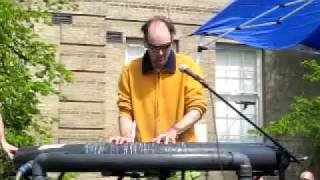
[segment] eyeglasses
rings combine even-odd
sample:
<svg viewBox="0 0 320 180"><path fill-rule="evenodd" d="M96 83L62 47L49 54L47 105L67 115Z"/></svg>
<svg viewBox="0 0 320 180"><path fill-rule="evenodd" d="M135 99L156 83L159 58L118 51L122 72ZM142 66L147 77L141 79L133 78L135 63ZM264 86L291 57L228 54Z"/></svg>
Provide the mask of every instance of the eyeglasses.
<svg viewBox="0 0 320 180"><path fill-rule="evenodd" d="M147 48L151 50L152 51L158 51L162 50L163 51L168 51L166 50L170 49L172 42L167 43L165 44L157 45L147 42L146 44Z"/></svg>

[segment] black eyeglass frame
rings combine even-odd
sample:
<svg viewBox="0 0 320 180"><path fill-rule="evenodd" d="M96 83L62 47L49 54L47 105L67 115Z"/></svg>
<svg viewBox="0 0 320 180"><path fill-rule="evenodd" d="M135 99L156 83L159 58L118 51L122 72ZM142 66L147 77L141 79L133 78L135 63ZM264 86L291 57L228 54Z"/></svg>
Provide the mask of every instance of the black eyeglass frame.
<svg viewBox="0 0 320 180"><path fill-rule="evenodd" d="M146 48L150 49L152 51L157 51L161 50L163 51L167 51L171 48L172 44L172 42L171 42L164 44L157 45L147 42L145 44Z"/></svg>

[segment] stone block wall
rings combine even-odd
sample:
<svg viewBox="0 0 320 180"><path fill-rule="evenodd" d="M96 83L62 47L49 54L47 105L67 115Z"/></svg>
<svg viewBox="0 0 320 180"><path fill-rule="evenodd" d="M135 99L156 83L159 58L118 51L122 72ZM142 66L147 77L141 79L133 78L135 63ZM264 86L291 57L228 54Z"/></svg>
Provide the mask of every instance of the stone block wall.
<svg viewBox="0 0 320 180"><path fill-rule="evenodd" d="M126 38L142 39L140 27L147 19L155 15L161 15L169 17L175 24L177 29L177 34L175 39L178 43L179 52L187 54L196 59L199 54L197 53L198 37L188 35L210 17L231 2L231 0L199 0L195 1L185 0L160 0L156 1L144 0L79 0L79 9L75 11L64 11L72 14L72 24L65 24L49 26L37 23L36 30L43 35L40 39L56 44L59 48L57 53L59 60L70 70L74 73L73 83L63 84L58 87L65 98L60 99L56 96L44 97L40 106L45 116L58 117L61 121L54 127L55 143L78 143L101 142L107 141L110 137L118 134L117 111L116 103L117 99L117 85L121 70L125 63L126 51ZM263 65L264 101L264 115L265 125L285 114L294 95L301 93L315 96L319 91L319 85L310 85L300 79L301 69L298 64L305 57L298 53L286 52L271 52L267 51L264 55ZM209 84L214 88L215 78L215 50L202 52L200 65ZM214 108L209 98L210 94L206 93L208 101L208 111L199 123L199 131L206 130L209 141L215 141L214 121L211 116L214 112ZM108 31L119 32L123 33L123 41L119 43L108 43L106 35ZM100 179L100 175L82 174L80 179ZM221 173L211 172L207 178L222 179ZM294 167L290 171L288 177L294 179L297 175L298 170ZM294 151L299 151L300 146L295 145L299 143L291 143ZM234 179L229 175L223 174L228 179Z"/></svg>
<svg viewBox="0 0 320 180"><path fill-rule="evenodd" d="M195 36L189 36L193 31L215 13L216 13L230 1L224 0L215 1L209 0L194 1L180 0L162 0L156 1L138 0L134 1L124 0L97 0L93 1L79 0L79 10L63 12L72 14L72 24L62 24L54 25L49 27L41 25L38 28L40 33L44 35L45 39L58 45L58 55L59 59L69 70L73 71L73 82L61 84L59 88L64 97L60 99L56 97L53 104L52 100L44 100L43 106L50 112L56 115L60 120L55 129L55 143L79 143L102 142L108 141L110 137L118 134L118 124L117 120L118 112L116 104L117 98L117 85L121 70L125 63L126 51L126 38L142 39L142 34L140 30L141 25L149 18L156 15L161 15L169 17L174 23L177 29L177 33L175 39L178 42L179 52L189 55L197 60L197 47L199 38ZM214 75L215 55L215 51L207 51L202 55L200 65L209 83L214 89ZM199 131L208 130L207 136L211 142L214 140L214 132L211 107L213 107L208 98L209 109L207 113L199 123ZM123 36L123 42L108 42L106 35L109 31L116 32L121 32ZM95 179L100 179L99 175L82 174L80 179L85 179L88 177Z"/></svg>
<svg viewBox="0 0 320 180"><path fill-rule="evenodd" d="M162 15L167 16L176 24L177 32L176 39L178 43L179 52L187 54L196 59L198 55L197 50L198 37L189 36L197 27L221 8L228 1L220 1L218 4L210 1L201 1L201 3L197 3L189 1L161 1L153 2L140 0L136 1L123 1L119 0L107 1L84 1L79 1L79 9L71 12L66 12L72 14L72 24L65 24L55 25L51 27L55 29L54 34L52 31L46 32L48 37L52 37L59 46L59 55L61 62L70 70L74 72L73 82L60 85L61 92L64 97L59 100L58 105L58 116L60 120L56 136L57 142L65 142L63 143L88 141L96 139L96 136L101 134L106 140L112 135L118 135L117 118L117 109L116 105L117 97L117 85L121 70L125 62L126 48L126 38L142 38L142 34L140 30L141 25L150 17L157 15ZM208 77L213 77L214 72L215 52L210 52L203 56L200 64L203 68L204 74ZM107 41L106 33L110 31L115 32L121 32L123 35L123 42L119 43L111 43ZM208 119L212 116L206 115L200 123L207 124ZM213 79L209 81L213 87L214 82ZM207 4L214 4L208 7ZM211 114L210 109L207 114Z"/></svg>

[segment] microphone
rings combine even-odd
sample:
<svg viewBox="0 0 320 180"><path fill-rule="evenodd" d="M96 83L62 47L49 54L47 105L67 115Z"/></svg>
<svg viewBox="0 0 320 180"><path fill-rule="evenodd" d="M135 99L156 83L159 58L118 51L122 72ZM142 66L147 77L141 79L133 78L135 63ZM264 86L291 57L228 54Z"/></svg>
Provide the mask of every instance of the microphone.
<svg viewBox="0 0 320 180"><path fill-rule="evenodd" d="M198 81L204 81L199 75L194 72L185 64L181 64L179 68L180 71L184 73L185 73L190 76L194 79Z"/></svg>

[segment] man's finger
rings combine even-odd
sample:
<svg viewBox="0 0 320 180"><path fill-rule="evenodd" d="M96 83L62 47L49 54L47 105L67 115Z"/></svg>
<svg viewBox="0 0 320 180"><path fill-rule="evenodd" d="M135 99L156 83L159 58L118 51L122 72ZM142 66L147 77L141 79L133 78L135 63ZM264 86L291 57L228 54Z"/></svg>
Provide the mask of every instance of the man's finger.
<svg viewBox="0 0 320 180"><path fill-rule="evenodd" d="M176 138L172 138L172 143L175 144L176 144Z"/></svg>
<svg viewBox="0 0 320 180"><path fill-rule="evenodd" d="M119 142L119 144L122 144L130 142L129 141L129 139L128 138L124 138L122 137Z"/></svg>
<svg viewBox="0 0 320 180"><path fill-rule="evenodd" d="M165 139L164 144L168 144L170 141L170 137L169 136L165 136Z"/></svg>
<svg viewBox="0 0 320 180"><path fill-rule="evenodd" d="M109 141L110 143L114 143L114 138L110 138Z"/></svg>
<svg viewBox="0 0 320 180"><path fill-rule="evenodd" d="M13 159L14 155L14 154L9 151L5 153L7 153L7 154L11 161Z"/></svg>
<svg viewBox="0 0 320 180"><path fill-rule="evenodd" d="M122 138L123 137L119 136L117 138L117 143L115 144L121 144Z"/></svg>
<svg viewBox="0 0 320 180"><path fill-rule="evenodd" d="M8 153L9 158L12 160L14 157L14 155L10 153L9 155Z"/></svg>
<svg viewBox="0 0 320 180"><path fill-rule="evenodd" d="M157 138L154 138L150 141L153 143L158 143L159 139L159 137L155 137Z"/></svg>
<svg viewBox="0 0 320 180"><path fill-rule="evenodd" d="M160 134L159 136L153 139L152 142L159 144L161 143L162 137Z"/></svg>
<svg viewBox="0 0 320 180"><path fill-rule="evenodd" d="M120 138L120 136L115 137L111 138L111 142L115 144L119 144Z"/></svg>
<svg viewBox="0 0 320 180"><path fill-rule="evenodd" d="M111 144L112 143L116 143L116 139L117 138L113 137L111 138L110 139Z"/></svg>

